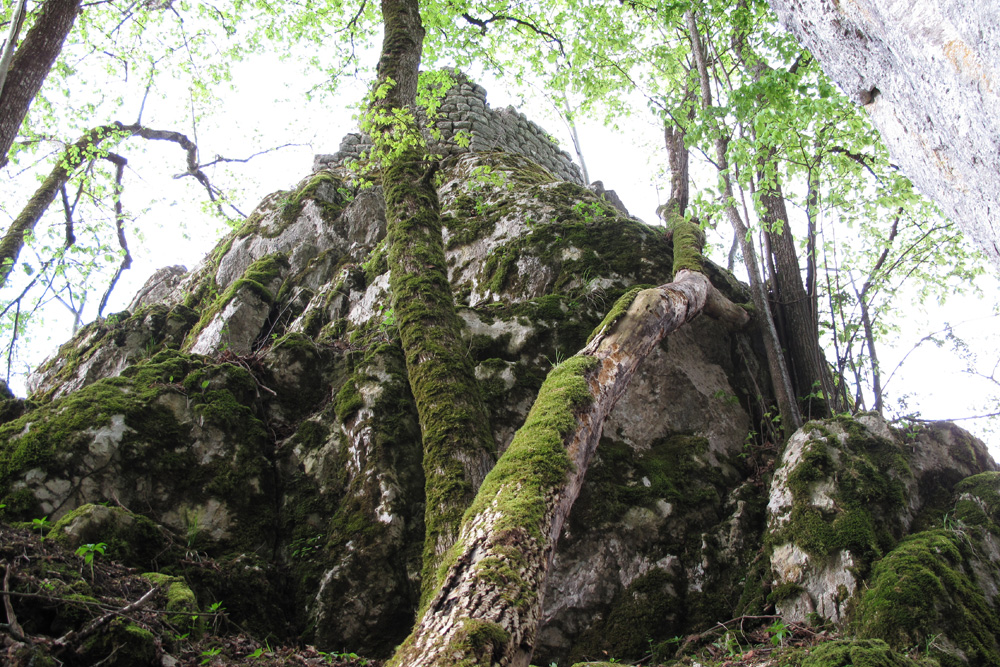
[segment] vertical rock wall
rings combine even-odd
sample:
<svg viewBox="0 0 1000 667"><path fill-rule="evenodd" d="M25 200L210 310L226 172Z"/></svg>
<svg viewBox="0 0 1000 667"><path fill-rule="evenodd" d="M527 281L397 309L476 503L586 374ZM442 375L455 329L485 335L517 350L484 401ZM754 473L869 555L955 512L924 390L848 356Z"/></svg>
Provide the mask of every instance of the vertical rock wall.
<svg viewBox="0 0 1000 667"><path fill-rule="evenodd" d="M820 62L824 70L857 102L864 105L894 157L922 192L935 199L947 213L982 246L994 263L1000 268L1000 114L1000 4L987 0L942 0L938 2L914 2L910 0L858 0L846 3L833 0L769 0L779 19Z"/></svg>

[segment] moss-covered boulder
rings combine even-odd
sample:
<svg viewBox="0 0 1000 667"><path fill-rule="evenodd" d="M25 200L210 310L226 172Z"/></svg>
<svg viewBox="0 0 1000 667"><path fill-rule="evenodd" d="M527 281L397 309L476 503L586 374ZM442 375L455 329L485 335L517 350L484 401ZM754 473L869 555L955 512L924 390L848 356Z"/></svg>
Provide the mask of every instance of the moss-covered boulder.
<svg viewBox="0 0 1000 667"><path fill-rule="evenodd" d="M149 569L157 567L159 559L167 563L168 540L164 530L148 518L116 506L95 505L87 503L66 514L55 524L47 535L47 539L59 542L73 551L82 545L104 543L106 553L122 563L136 568Z"/></svg>
<svg viewBox="0 0 1000 667"><path fill-rule="evenodd" d="M994 554L978 551L973 536L962 531L940 529L918 533L907 538L875 566L869 583L859 598L853 617L853 625L860 636L881 638L900 650L919 646L946 667L1000 665L1000 609L987 593L991 587L995 590L997 565ZM984 566L992 570L992 577L983 581L976 571Z"/></svg>
<svg viewBox="0 0 1000 667"><path fill-rule="evenodd" d="M867 415L857 418L808 423L789 440L771 486L768 508L768 549L773 575L771 599L786 621L802 623L814 615L836 622L845 621L852 601L872 571L873 564L885 557L910 530L942 517L955 484L961 477L995 466L980 442L947 429L948 437L942 437L937 425L918 435L894 432L877 416Z"/></svg>
<svg viewBox="0 0 1000 667"><path fill-rule="evenodd" d="M273 448L262 423L254 414L257 385L251 374L236 364L217 363L167 350L125 369L119 376L102 379L47 404L0 428L0 496L9 517L24 519L43 516L58 520L82 505L113 501L129 508L142 508L154 522L170 528L184 547L192 550L255 549L267 544L275 521L273 504L274 482L270 460Z"/></svg>

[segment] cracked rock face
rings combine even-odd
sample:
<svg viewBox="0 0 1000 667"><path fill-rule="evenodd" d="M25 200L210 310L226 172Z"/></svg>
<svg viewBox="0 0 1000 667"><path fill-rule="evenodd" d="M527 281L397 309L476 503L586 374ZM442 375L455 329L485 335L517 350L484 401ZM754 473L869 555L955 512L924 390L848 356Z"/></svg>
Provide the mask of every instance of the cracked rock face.
<svg viewBox="0 0 1000 667"><path fill-rule="evenodd" d="M859 0L851 3L826 0L769 0L779 19L820 62L825 72L840 85L846 94L864 106L902 170L924 193L936 200L953 220L978 242L996 266L1000 268L1000 130L1000 11L998 3L979 0L943 0L939 2L914 2L907 0Z"/></svg>

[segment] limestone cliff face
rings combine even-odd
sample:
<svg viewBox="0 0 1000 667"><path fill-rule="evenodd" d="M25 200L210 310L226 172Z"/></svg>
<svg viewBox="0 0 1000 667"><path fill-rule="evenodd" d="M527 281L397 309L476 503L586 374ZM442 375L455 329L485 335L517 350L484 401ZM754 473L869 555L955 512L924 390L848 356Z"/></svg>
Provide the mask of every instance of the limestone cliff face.
<svg viewBox="0 0 1000 667"><path fill-rule="evenodd" d="M996 111L1000 105L1000 4L975 0L946 0L939 2L914 2L907 0L861 0L847 3L827 0L769 0L780 20L821 63L825 72L856 102L864 105L894 157L920 189L938 202L949 216L982 246L989 257L1000 268L1000 117Z"/></svg>

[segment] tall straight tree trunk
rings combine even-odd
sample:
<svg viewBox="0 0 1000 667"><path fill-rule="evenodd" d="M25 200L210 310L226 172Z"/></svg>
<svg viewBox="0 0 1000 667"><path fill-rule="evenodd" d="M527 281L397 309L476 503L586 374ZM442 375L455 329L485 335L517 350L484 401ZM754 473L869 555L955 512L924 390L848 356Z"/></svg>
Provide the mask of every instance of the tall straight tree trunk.
<svg viewBox="0 0 1000 667"><path fill-rule="evenodd" d="M81 6L81 0L47 0L41 7L39 15L14 54L0 93L0 168L8 163L8 154L33 100L37 94L61 50L65 40L71 30Z"/></svg>
<svg viewBox="0 0 1000 667"><path fill-rule="evenodd" d="M804 287L784 198L779 182L769 183L758 175L760 198L763 209L763 216L771 254L774 259L778 306L782 312L786 334L784 342L790 359L790 371L797 396L804 406L807 418L820 418L828 416L836 409L836 396L831 374L819 344L818 324L814 314L811 300ZM803 398L815 394L818 389L822 391L822 399ZM780 233L774 230L780 226Z"/></svg>
<svg viewBox="0 0 1000 667"><path fill-rule="evenodd" d="M426 529L421 600L425 602L436 587L438 566L445 551L454 543L462 517L494 461L495 446L486 412L461 333L446 268L438 201L432 178L436 165L427 163L414 113L419 69L424 34L417 0L383 0L384 40L378 67L377 91L369 110L372 139L388 161L383 166L382 182L388 225L390 292L422 431L426 498Z"/></svg>
<svg viewBox="0 0 1000 667"><path fill-rule="evenodd" d="M749 231L736 208L727 155L728 139L719 132L719 128L712 128L719 133L715 141L716 166L719 171L725 205L725 210L738 240L747 270L753 303L761 325L769 371L776 400L783 418L782 427L785 435L789 436L802 425L801 416L795 401L794 391L761 277L755 249L749 239ZM685 14L688 32L701 90L701 108L708 109L712 106L711 83L701 38L694 10L688 9Z"/></svg>

